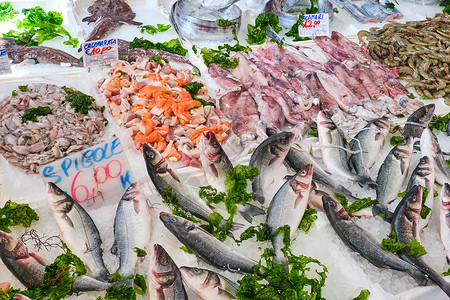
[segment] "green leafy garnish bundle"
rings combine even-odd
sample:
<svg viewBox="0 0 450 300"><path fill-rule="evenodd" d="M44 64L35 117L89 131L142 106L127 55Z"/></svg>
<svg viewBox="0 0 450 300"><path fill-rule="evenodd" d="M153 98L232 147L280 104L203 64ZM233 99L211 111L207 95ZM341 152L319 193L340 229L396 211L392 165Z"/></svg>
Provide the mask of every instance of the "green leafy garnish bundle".
<svg viewBox="0 0 450 300"><path fill-rule="evenodd" d="M8 227L14 226L21 225L25 227L30 227L33 221L39 220L39 217L35 211L27 204L18 204L9 200L5 203L4 207L0 208L0 230L10 233L11 229Z"/></svg>
<svg viewBox="0 0 450 300"><path fill-rule="evenodd" d="M390 140L390 142L391 146L395 146L403 140L405 138L402 136L392 136Z"/></svg>
<svg viewBox="0 0 450 300"><path fill-rule="evenodd" d="M138 295L143 295L147 292L146 276L138 274L129 276L125 279L121 274L116 273L111 274L112 278L109 282L119 282L127 280L133 280L134 286L130 286L126 284L116 284L107 289L104 297L97 297L97 300L120 300L124 299L131 300L136 300Z"/></svg>
<svg viewBox="0 0 450 300"><path fill-rule="evenodd" d="M248 24L247 31L248 29L248 36L247 41L250 45L257 44L259 45L264 43L267 39L266 28L267 26L271 26L276 33L280 32L282 28L278 26L279 22L278 16L273 13L268 14L264 13L260 13L255 20L255 25Z"/></svg>
<svg viewBox="0 0 450 300"><path fill-rule="evenodd" d="M4 3L0 3L0 22L4 22L12 19L19 14L19 12L15 10L12 6L10 2L2 2Z"/></svg>
<svg viewBox="0 0 450 300"><path fill-rule="evenodd" d="M336 201L337 199L344 208L349 215L351 215L367 207L369 207L379 203L379 201L375 199L376 200L373 200L369 197L361 199L359 199L348 205L348 201L344 195L337 193L335 195Z"/></svg>
<svg viewBox="0 0 450 300"><path fill-rule="evenodd" d="M151 49L161 50L172 53L177 54L182 56L186 56L188 52L187 49L183 48L179 40L175 38L167 42L161 42L163 43L158 42L154 43L148 40L137 40L130 42L129 47L131 49L138 48L142 48L146 50Z"/></svg>
<svg viewBox="0 0 450 300"><path fill-rule="evenodd" d="M78 38L73 38L65 28L61 26L63 22L63 18L61 12L52 11L46 12L39 6L28 9L24 8L22 12L26 17L22 20L15 21L16 26L20 31L11 30L7 33L3 34L2 37L14 37L17 43L29 46L36 46L41 44L45 41L58 37L66 36L69 40L64 41L64 44L69 45L75 48L78 44Z"/></svg>
<svg viewBox="0 0 450 300"><path fill-rule="evenodd" d="M136 254L138 257L145 257L147 254L148 253L144 250L137 247L135 247L134 249L133 247L133 250Z"/></svg>
<svg viewBox="0 0 450 300"><path fill-rule="evenodd" d="M381 245L383 249L393 253L395 253L405 248L409 249L408 253L410 256L419 257L427 253L425 249L417 240L413 239L407 244L397 242L397 238L395 230L391 227L391 232L388 238L383 239Z"/></svg>
<svg viewBox="0 0 450 300"><path fill-rule="evenodd" d="M367 300L370 294L370 291L367 289L363 289L358 296L352 299L353 300Z"/></svg>
<svg viewBox="0 0 450 300"><path fill-rule="evenodd" d="M172 25L157 24L157 27L151 25L147 25L139 26L137 27L139 28L141 33L147 33L151 35L153 35L157 33L161 33L166 31L170 29Z"/></svg>
<svg viewBox="0 0 450 300"><path fill-rule="evenodd" d="M91 96L85 94L79 91L74 90L70 88L63 86L62 88L66 93L65 101L69 102L72 108L74 108L75 112L78 113L83 114L87 114L89 110L97 110L98 108L92 105L95 101L95 99Z"/></svg>
<svg viewBox="0 0 450 300"><path fill-rule="evenodd" d="M160 65L163 66L163 62L162 64L163 61L167 63L169 62L169 60L159 56L151 56L150 58L155 62Z"/></svg>
<svg viewBox="0 0 450 300"><path fill-rule="evenodd" d="M28 121L36 122L38 121L37 116L44 116L50 114L52 114L52 110L48 106L42 107L44 106L38 106L38 107L25 110L23 115L22 118L22 123L24 123Z"/></svg>
<svg viewBox="0 0 450 300"><path fill-rule="evenodd" d="M450 120L450 113L447 114L443 116L441 116L433 115L433 116L428 126L430 130L437 130L445 132L448 124Z"/></svg>
<svg viewBox="0 0 450 300"><path fill-rule="evenodd" d="M198 101L203 105L201 106L212 106L216 107L214 103L212 102L206 101L202 99L197 97L198 94L200 90L204 85L202 83L198 82L189 82L191 83L187 83L184 87L191 95L192 99Z"/></svg>
<svg viewBox="0 0 450 300"><path fill-rule="evenodd" d="M441 7L445 7L443 9L443 13L445 13L450 14L450 0L443 0L440 4Z"/></svg>

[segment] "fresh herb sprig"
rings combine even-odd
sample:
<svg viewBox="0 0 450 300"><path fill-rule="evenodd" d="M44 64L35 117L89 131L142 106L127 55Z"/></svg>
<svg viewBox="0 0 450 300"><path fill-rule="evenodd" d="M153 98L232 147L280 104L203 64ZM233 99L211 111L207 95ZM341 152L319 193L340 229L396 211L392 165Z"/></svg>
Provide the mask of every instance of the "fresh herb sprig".
<svg viewBox="0 0 450 300"><path fill-rule="evenodd" d="M147 33L151 35L153 35L157 33L161 33L166 31L170 29L172 25L157 24L157 26L149 25L138 26L138 29L139 27L141 33Z"/></svg>
<svg viewBox="0 0 450 300"><path fill-rule="evenodd" d="M50 107L46 106L39 106L35 108L30 108L24 111L24 113L22 117L22 123L24 123L28 121L36 122L38 121L37 116L44 116L50 114L52 114L52 111Z"/></svg>
<svg viewBox="0 0 450 300"><path fill-rule="evenodd" d="M13 226L21 225L25 227L30 227L33 221L39 220L39 216L37 215L36 211L31 208L28 204L19 204L10 200L9 199L1 209L0 207L0 230L10 233L11 231L10 227Z"/></svg>
<svg viewBox="0 0 450 300"><path fill-rule="evenodd" d="M443 116L433 115L433 116L428 126L430 130L437 130L441 131L446 132L448 123L449 123L450 119L450 113L447 114Z"/></svg>
<svg viewBox="0 0 450 300"><path fill-rule="evenodd" d="M247 29L248 31L247 36L247 41L250 45L257 44L259 45L264 43L267 39L266 28L267 26L271 26L276 33L280 32L282 28L277 24L279 24L279 20L277 15L273 13L268 14L262 13L256 17L255 21L255 25L248 24Z"/></svg>
<svg viewBox="0 0 450 300"><path fill-rule="evenodd" d="M352 299L353 300L366 300L368 299L370 295L370 291L367 289L363 289L358 296Z"/></svg>
<svg viewBox="0 0 450 300"><path fill-rule="evenodd" d="M373 200L369 197L361 199L359 199L348 205L348 201L346 197L344 195L337 193L335 193L335 197L340 203L342 205L349 215L351 215L367 207L369 207L379 203L379 201L375 199Z"/></svg>
<svg viewBox="0 0 450 300"><path fill-rule="evenodd" d="M417 240L413 239L407 244L397 242L397 236L395 231L392 227L391 232L388 238L383 239L381 245L383 249L393 253L395 253L405 248L409 250L408 254L415 257L419 257L426 254L427 253L425 249Z"/></svg>
<svg viewBox="0 0 450 300"><path fill-rule="evenodd" d="M188 52L187 49L183 48L179 40L179 39L176 38L166 42L158 42L154 43L148 40L141 39L130 42L129 47L131 49L138 48L142 48L146 50L151 49L161 50L176 54L183 56L186 56Z"/></svg>
<svg viewBox="0 0 450 300"><path fill-rule="evenodd" d="M146 276L138 274L134 275L131 275L126 278L121 275L117 273L111 274L112 278L109 282L119 282L127 280L132 280L134 284L132 287L126 284L116 284L107 289L104 297L97 297L97 300L123 300L121 299L136 300L138 295L143 295L147 292Z"/></svg>
<svg viewBox="0 0 450 300"><path fill-rule="evenodd" d="M83 114L87 114L89 110L97 110L98 108L92 105L95 101L95 99L91 96L85 94L79 91L74 90L70 88L63 86L62 88L66 93L65 101L69 102L72 108L74 108L75 112L78 113Z"/></svg>
<svg viewBox="0 0 450 300"><path fill-rule="evenodd" d="M15 10L12 6L10 2L4 2L0 3L0 22L4 22L15 18L19 13L19 12Z"/></svg>

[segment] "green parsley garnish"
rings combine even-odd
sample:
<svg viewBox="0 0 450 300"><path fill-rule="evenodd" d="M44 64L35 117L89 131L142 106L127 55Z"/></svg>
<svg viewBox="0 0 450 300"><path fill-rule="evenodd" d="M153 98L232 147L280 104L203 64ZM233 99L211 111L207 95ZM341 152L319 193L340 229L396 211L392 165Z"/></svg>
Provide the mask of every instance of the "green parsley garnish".
<svg viewBox="0 0 450 300"><path fill-rule="evenodd" d="M450 268L449 266L448 270L442 273L443 276L447 276L450 275Z"/></svg>
<svg viewBox="0 0 450 300"><path fill-rule="evenodd" d="M42 107L44 106L39 106L36 108L32 108L25 110L23 115L22 118L22 123L24 123L28 121L36 122L38 121L37 116L44 116L50 114L52 114L52 110L48 106Z"/></svg>
<svg viewBox="0 0 450 300"><path fill-rule="evenodd" d="M351 300L367 300L370 294L370 291L367 289L363 289L365 290L361 290L360 294L356 297Z"/></svg>
<svg viewBox="0 0 450 300"><path fill-rule="evenodd" d="M267 25L272 27L276 33L280 32L282 28L278 26L279 22L278 16L273 13L268 14L264 13L260 13L255 20L255 25L248 24L248 36L247 41L250 45L257 44L263 44L267 38L266 29Z"/></svg>
<svg viewBox="0 0 450 300"><path fill-rule="evenodd" d="M69 102L72 108L74 108L75 112L78 113L83 114L87 114L89 110L93 110L91 109L97 110L96 106L91 105L95 102L95 99L91 96L85 94L79 91L74 90L70 88L63 86L62 88L66 93L65 101Z"/></svg>
<svg viewBox="0 0 450 300"><path fill-rule="evenodd" d="M208 48L202 48L200 52L204 61L205 65L208 66L213 63L225 68L229 69L233 69L237 67L239 63L239 58L230 59L231 52L236 52L243 51L247 53L251 48L242 46L238 42L233 46L226 44L218 46L218 49L216 50Z"/></svg>
<svg viewBox="0 0 450 300"><path fill-rule="evenodd" d="M191 83L187 83L184 87L186 90L187 91L193 96L197 95L201 88L204 86L203 83L197 82L189 82Z"/></svg>
<svg viewBox="0 0 450 300"><path fill-rule="evenodd" d="M157 24L157 27L150 25L137 26L140 28L140 32L143 33L147 33L151 35L155 35L153 34L164 32L170 29L172 25Z"/></svg>
<svg viewBox="0 0 450 300"><path fill-rule="evenodd" d="M383 239L381 245L383 249L393 253L395 253L405 248L409 249L408 253L410 256L419 257L427 253L425 249L417 240L413 239L407 244L397 242L397 238L395 230L391 227L391 232L388 238Z"/></svg>
<svg viewBox="0 0 450 300"><path fill-rule="evenodd" d="M134 253L135 251L138 257L143 257L147 255L147 252L144 250L137 247L134 247L133 249Z"/></svg>
<svg viewBox="0 0 450 300"><path fill-rule="evenodd" d="M414 99L416 98L413 93L410 93L408 96L409 98Z"/></svg>
<svg viewBox="0 0 450 300"><path fill-rule="evenodd" d="M184 48L183 48L179 40L175 38L167 42L165 42L159 43L161 42L154 43L148 40L138 40L130 42L129 47L131 49L138 48L142 48L146 50L150 49L154 49L161 50L176 54L183 56L187 56L188 50Z"/></svg>
<svg viewBox="0 0 450 300"><path fill-rule="evenodd" d="M364 199L359 199L348 205L348 201L346 197L344 195L337 193L335 193L335 197L340 203L342 205L349 215L351 215L367 207L369 207L379 203L379 201L375 199L376 200L372 200L371 197L363 198Z"/></svg>
<svg viewBox="0 0 450 300"><path fill-rule="evenodd" d="M181 246L180 249L184 251L184 252L189 254L193 254L194 253L185 246Z"/></svg>
<svg viewBox="0 0 450 300"><path fill-rule="evenodd" d="M147 292L146 276L138 274L129 276L125 278L121 275L117 273L113 273L110 282L119 282L127 280L133 280L134 284L133 286L129 286L126 284L117 284L112 286L106 290L106 294L103 298L98 296L96 300L120 300L125 299L136 300L137 295L143 295Z"/></svg>
<svg viewBox="0 0 450 300"><path fill-rule="evenodd" d="M450 14L450 0L441 0L443 1L439 4L441 7L445 7L443 9L443 13L445 13Z"/></svg>
<svg viewBox="0 0 450 300"><path fill-rule="evenodd" d="M430 100L433 98L426 95L423 95L419 98L422 100Z"/></svg>
<svg viewBox="0 0 450 300"><path fill-rule="evenodd" d="M161 62L163 61L167 63L169 62L169 60L161 57L159 56L151 56L150 58L155 62L160 65L162 66L165 65Z"/></svg>
<svg viewBox="0 0 450 300"><path fill-rule="evenodd" d="M387 2L389 3L384 4L383 7L387 9L391 9L395 8L395 4L393 3Z"/></svg>
<svg viewBox="0 0 450 300"><path fill-rule="evenodd" d="M314 221L318 218L316 210L308 206L308 207L305 212L301 221L298 228L306 233L308 233Z"/></svg>
<svg viewBox="0 0 450 300"><path fill-rule="evenodd" d="M313 137L318 137L318 132L317 128L311 128L309 132L308 131L308 136Z"/></svg>
<svg viewBox="0 0 450 300"><path fill-rule="evenodd" d="M335 14L339 13L339 11L336 7L334 8L333 9L333 13L337 13Z"/></svg>
<svg viewBox="0 0 450 300"><path fill-rule="evenodd" d="M404 137L402 136L392 136L390 140L390 144L393 146L395 146L402 141L403 141Z"/></svg>
<svg viewBox="0 0 450 300"><path fill-rule="evenodd" d="M20 85L18 86L19 90L24 92L28 90L28 85Z"/></svg>
<svg viewBox="0 0 450 300"><path fill-rule="evenodd" d="M11 231L9 227L14 226L21 225L25 227L30 227L32 222L39 220L39 217L35 211L27 204L19 204L8 200L2 208L0 208L0 230L10 233Z"/></svg>
<svg viewBox="0 0 450 300"><path fill-rule="evenodd" d="M443 116L433 115L433 116L428 126L430 130L437 130L441 131L446 132L448 123L449 123L450 119L450 113L447 114Z"/></svg>
<svg viewBox="0 0 450 300"><path fill-rule="evenodd" d="M15 91L17 90L13 90L12 92L12 96L15 97L19 94Z"/></svg>
<svg viewBox="0 0 450 300"><path fill-rule="evenodd" d="M12 19L16 17L15 16L19 14L19 12L15 10L12 6L10 2L2 2L4 3L0 3L0 22L4 22Z"/></svg>
<svg viewBox="0 0 450 300"><path fill-rule="evenodd" d="M189 215L178 207L178 200L175 193L173 192L171 187L170 187L165 190L164 190L162 194L163 202L167 204L171 207L173 215L177 215L191 221L195 223L199 223L198 222L193 216L189 214Z"/></svg>

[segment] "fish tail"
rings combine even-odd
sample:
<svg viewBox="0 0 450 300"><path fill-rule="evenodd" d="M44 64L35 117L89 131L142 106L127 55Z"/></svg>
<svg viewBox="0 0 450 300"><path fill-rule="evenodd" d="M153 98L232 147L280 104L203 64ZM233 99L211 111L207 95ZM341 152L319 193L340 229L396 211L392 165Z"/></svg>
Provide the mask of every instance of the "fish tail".
<svg viewBox="0 0 450 300"><path fill-rule="evenodd" d="M365 177L359 176L359 179L357 180L358 184L359 184L364 187L368 187L372 189L376 189L378 184L371 179L367 177Z"/></svg>
<svg viewBox="0 0 450 300"><path fill-rule="evenodd" d="M381 204L377 204L373 206L372 210L373 216L380 215L378 214L383 214L383 219L390 223L392 223L391 222L393 218L393 213L389 211L387 207Z"/></svg>
<svg viewBox="0 0 450 300"><path fill-rule="evenodd" d="M428 267L418 267L420 271L421 271L440 287L450 298L450 283L445 280L441 275L434 270Z"/></svg>
<svg viewBox="0 0 450 300"><path fill-rule="evenodd" d="M256 206L249 203L248 202L245 206L238 208L238 210L241 215L247 222L252 223L253 218L254 216L263 215L265 214L265 211L262 209Z"/></svg>

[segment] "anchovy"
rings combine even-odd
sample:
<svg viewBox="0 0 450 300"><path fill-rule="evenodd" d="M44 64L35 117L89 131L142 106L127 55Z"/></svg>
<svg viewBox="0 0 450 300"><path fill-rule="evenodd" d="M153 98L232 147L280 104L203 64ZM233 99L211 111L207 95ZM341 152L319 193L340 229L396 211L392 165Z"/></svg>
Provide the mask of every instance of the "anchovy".
<svg viewBox="0 0 450 300"><path fill-rule="evenodd" d="M167 188L171 188L173 193L176 195L178 201L177 204L180 208L204 220L208 221L210 220L210 216L213 212L209 206L195 193L193 189L180 181L175 171L170 168L166 160L158 151L148 144L143 144L143 153L148 173L155 187L161 195ZM224 227L227 221L226 220L222 220L220 227Z"/></svg>
<svg viewBox="0 0 450 300"><path fill-rule="evenodd" d="M429 220L433 211L434 196L435 186L434 182L435 180L435 176L434 167L432 162L428 156L423 156L416 167L413 172L407 186L407 190L411 190L415 185L419 185L427 189L428 194L425 200L425 205L431 210L425 219L419 218L419 230L421 230L428 225Z"/></svg>
<svg viewBox="0 0 450 300"><path fill-rule="evenodd" d="M108 280L110 275L104 264L102 256L103 251L101 247L102 241L98 229L90 216L79 203L53 183L48 183L48 190L47 199L53 212L54 218L60 229L62 238L74 254L78 256L82 260L92 273L95 278L104 281Z"/></svg>
<svg viewBox="0 0 450 300"><path fill-rule="evenodd" d="M380 247L380 243L368 232L357 225L353 221L339 202L332 198L326 195L322 197L324 209L332 227L345 244L365 258L371 263L377 267L382 268L388 268L404 272L414 278L419 285L427 285L427 278L422 272L415 267L404 261L394 254L384 250Z"/></svg>
<svg viewBox="0 0 450 300"><path fill-rule="evenodd" d="M175 263L163 247L159 244L155 244L154 247L151 260L149 267L149 285L156 294L156 299L163 300L177 300L188 299L182 280L180 271Z"/></svg>
<svg viewBox="0 0 450 300"><path fill-rule="evenodd" d="M165 226L178 240L199 257L208 263L217 268L234 272L253 273L253 266L257 264L257 262L235 251L227 245L223 243L206 231L192 222L183 218L164 212L160 212L160 218Z"/></svg>
<svg viewBox="0 0 450 300"><path fill-rule="evenodd" d="M437 182L442 185L450 180L450 169L446 162L442 152L437 138L433 132L429 129L425 128L422 133L420 141L420 146L421 152L423 156L428 156L432 160L435 167L435 177Z"/></svg>
<svg viewBox="0 0 450 300"><path fill-rule="evenodd" d="M379 170L377 180L377 200L380 202L373 207L373 214L376 215L383 211L385 214L388 221L392 216L387 207L389 203L396 199L399 192L407 176L412 155L413 145L413 138L409 137L408 139L404 139L389 152Z"/></svg>
<svg viewBox="0 0 450 300"><path fill-rule="evenodd" d="M320 145L322 146L322 150L323 160L328 170L329 171L335 174L359 183L361 185L373 188L377 186L374 181L369 178L361 176L351 172L348 164L347 153L344 147L343 136L333 121L327 118L323 112L319 112L317 119L317 125Z"/></svg>
<svg viewBox="0 0 450 300"><path fill-rule="evenodd" d="M427 128L434 114L435 108L435 104L429 104L429 105L421 107L412 113L408 118L404 126L403 132L403 136L406 138L410 136L420 139L421 136L424 129Z"/></svg>
<svg viewBox="0 0 450 300"><path fill-rule="evenodd" d="M313 172L313 166L309 163L283 184L274 196L269 206L266 223L272 228L272 233L274 233L277 229L286 225L290 225L290 238L293 238L307 207ZM283 232L273 238L273 246L276 254L274 262L286 264L287 263L281 250L284 245L283 240Z"/></svg>
<svg viewBox="0 0 450 300"><path fill-rule="evenodd" d="M261 204L265 204L265 198L264 191L265 187L271 184L274 180L272 172L281 166L291 146L294 136L291 132L280 132L269 137L265 140L256 148L251 157L248 166L255 167L259 170L259 175L253 179L252 186L253 195L252 196L253 200L259 201Z"/></svg>
<svg viewBox="0 0 450 300"><path fill-rule="evenodd" d="M138 183L133 183L127 189L118 204L114 224L114 244L112 248L112 253L119 256L120 260L119 267L116 272L125 277L133 274L138 258L134 250L135 246L143 250L150 241L151 230L150 213L150 208L147 203L147 200L139 187Z"/></svg>
<svg viewBox="0 0 450 300"><path fill-rule="evenodd" d="M365 177L369 177L369 170L376 161L379 155L380 151L384 146L387 134L389 133L390 123L388 118L380 118L369 123L358 133L350 143L350 149L354 152L360 151L357 153L353 153L350 157L350 162L357 174Z"/></svg>
<svg viewBox="0 0 450 300"><path fill-rule="evenodd" d="M450 264L450 184L445 183L442 187L440 194L440 237L446 253L446 258L448 263Z"/></svg>
<svg viewBox="0 0 450 300"><path fill-rule="evenodd" d="M413 239L417 240L419 232L418 231L418 219L420 218L420 214L422 203L422 190L421 186L417 185L410 190L401 201L395 210L392 223L392 227L396 234L398 242L408 244ZM405 247L398 252L401 259L416 267L429 277L433 281L450 297L450 284L438 273L427 265L423 259L419 257L414 257L409 255L409 247Z"/></svg>
<svg viewBox="0 0 450 300"><path fill-rule="evenodd" d="M0 256L3 262L8 269L25 287L36 286L41 284L43 280L43 276L45 272L45 263L43 258L33 252L29 252L27 246L21 241L16 239L6 232L0 231Z"/></svg>
<svg viewBox="0 0 450 300"><path fill-rule="evenodd" d="M200 155L200 159L205 176L208 183L212 187L216 189L220 192L225 192L225 180L229 171L233 169L233 166L227 155L215 136L211 131L207 131L202 134L199 145ZM238 211L250 224L254 216L259 215L264 215L265 211L249 203L244 206L238 204Z"/></svg>
<svg viewBox="0 0 450 300"><path fill-rule="evenodd" d="M193 290L204 300L227 299L236 299L237 291L239 287L238 285L227 278L217 273L210 270L183 266L179 268L183 279L183 282L189 286Z"/></svg>

